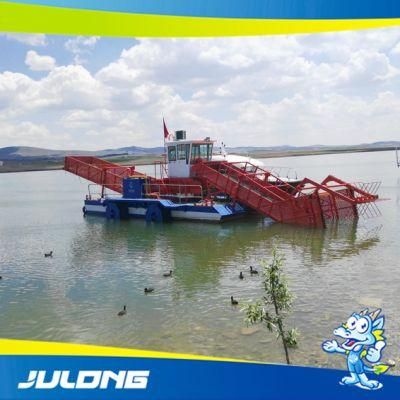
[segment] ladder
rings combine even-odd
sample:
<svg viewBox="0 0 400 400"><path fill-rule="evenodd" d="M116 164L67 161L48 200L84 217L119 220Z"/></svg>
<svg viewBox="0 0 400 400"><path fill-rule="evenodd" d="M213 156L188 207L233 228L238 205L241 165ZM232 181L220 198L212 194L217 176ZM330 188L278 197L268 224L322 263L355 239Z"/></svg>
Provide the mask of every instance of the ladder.
<svg viewBox="0 0 400 400"><path fill-rule="evenodd" d="M224 161L212 162L200 161L192 167L192 172L197 178L207 181L208 186L213 186L220 191L225 193L233 199L265 216L269 217L278 222L289 223L306 226L324 227L327 219L334 219L353 218L358 216L357 205L376 201L378 196L330 175L323 182L318 183L310 179L306 178L295 186L274 175L269 171L249 163L232 163Z"/></svg>
<svg viewBox="0 0 400 400"><path fill-rule="evenodd" d="M134 175L143 175L135 171L134 167L121 166L92 156L66 156L64 162L64 170L65 170L79 176L113 191L120 193L123 191L122 187L124 178Z"/></svg>

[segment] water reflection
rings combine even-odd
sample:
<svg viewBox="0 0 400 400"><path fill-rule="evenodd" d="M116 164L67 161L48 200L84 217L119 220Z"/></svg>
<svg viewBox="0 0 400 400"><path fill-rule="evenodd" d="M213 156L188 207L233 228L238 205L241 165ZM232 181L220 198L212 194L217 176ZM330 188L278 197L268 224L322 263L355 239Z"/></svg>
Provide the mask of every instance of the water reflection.
<svg viewBox="0 0 400 400"><path fill-rule="evenodd" d="M205 285L217 285L221 277L221 270L228 265L236 264L253 257L269 257L273 245L285 248L291 248L302 256L297 262L305 266L325 265L332 259L338 260L350 257L370 249L379 243L379 227L368 229L356 220L329 224L326 229L313 229L277 224L257 217L225 224L202 224L186 222L179 222L167 224L148 224L141 220L123 221L108 221L102 218L92 216L86 218L83 229L76 233L71 243L71 267L79 273L79 269L85 269L85 274L96 274L95 264L102 260L114 259L115 264L126 264L133 260L139 261L145 271L141 270L143 274L149 273L149 269L155 268L158 263L167 271L174 270L175 284L186 291L200 290ZM139 273L131 268L127 267L127 273ZM243 265L245 269L249 266Z"/></svg>
<svg viewBox="0 0 400 400"><path fill-rule="evenodd" d="M81 208L88 184L62 172L0 175L0 187L7 188L9 196L0 199L0 275L4 276L0 288L0 336L90 343L263 360L275 362L283 361L282 352L274 337L262 330L250 333L244 330L243 315L229 304L231 294L243 302L260 298L263 292L261 278L247 274L249 265L259 266L260 259L268 259L274 242L286 256L285 269L291 289L295 295L294 310L289 322L301 332L300 348L293 353L294 363L343 367L339 359L321 353L320 342L331 336L333 328L353 311L381 306L387 318L388 358L399 359L400 328L398 271L400 212L400 180L387 153L364 154L315 157L299 157L290 160L302 174L319 180L320 165L329 161L335 174L348 180L375 180L382 177L382 197L393 200L380 203L382 218L329 225L325 230L304 228L275 224L265 219L251 218L220 225L200 224L183 222L161 225L148 225L140 220L116 222L94 217L82 218ZM128 305L128 315L122 319L115 316L124 303ZM43 251L55 250L53 260L44 259ZM143 290L145 286L155 286L155 293L144 295ZM172 278L163 278L162 273L174 269ZM245 280L237 279L241 270L245 272Z"/></svg>

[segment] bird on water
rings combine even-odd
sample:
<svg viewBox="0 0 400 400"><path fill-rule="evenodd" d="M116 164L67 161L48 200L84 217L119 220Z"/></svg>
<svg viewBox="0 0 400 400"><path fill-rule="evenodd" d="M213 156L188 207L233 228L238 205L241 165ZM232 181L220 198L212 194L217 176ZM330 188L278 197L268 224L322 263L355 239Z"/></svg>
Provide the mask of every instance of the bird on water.
<svg viewBox="0 0 400 400"><path fill-rule="evenodd" d="M258 271L251 266L250 267L250 274L258 274Z"/></svg>
<svg viewBox="0 0 400 400"><path fill-rule="evenodd" d="M127 308L125 304L123 307L123 310L119 311L117 315L119 316L123 316L127 314Z"/></svg>

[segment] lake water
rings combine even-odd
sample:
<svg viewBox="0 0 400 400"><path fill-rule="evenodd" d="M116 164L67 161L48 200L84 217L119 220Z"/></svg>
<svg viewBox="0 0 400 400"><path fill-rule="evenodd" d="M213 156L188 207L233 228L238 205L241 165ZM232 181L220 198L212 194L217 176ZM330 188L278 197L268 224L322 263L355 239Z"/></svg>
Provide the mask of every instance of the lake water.
<svg viewBox="0 0 400 400"><path fill-rule="evenodd" d="M184 222L155 225L140 220L122 221L108 221L100 217L83 218L81 210L88 183L63 171L0 174L0 276L0 337L74 342L231 357L272 362L284 362L283 352L274 335L261 328L257 330L245 328L243 312L229 304L231 295L243 302L259 299L262 295L261 276L248 276L249 265L259 266L261 260L268 259L274 242L286 256L285 269L295 298L293 312L287 322L288 327L297 327L300 332L299 348L290 354L295 364L344 367L344 360L338 356L329 356L321 351L321 341L332 337L332 330L346 320L350 313L366 307L382 307L386 316L386 333L389 342L384 357L398 360L400 356L400 279L399 275L400 199L400 171L395 165L393 152L366 153L299 157L265 160L266 164L290 166L297 170L298 175L321 179L330 173L349 181L382 181L380 196L388 200L379 202L381 217L333 225L324 230L281 225L256 217L229 222L221 225ZM116 315L125 303L129 313L121 319ZM154 286L155 292L149 295L142 293L145 286ZM163 278L162 273L171 269L175 272L172 278ZM45 259L42 253L54 250L54 257ZM239 271L245 271L245 280L238 280Z"/></svg>

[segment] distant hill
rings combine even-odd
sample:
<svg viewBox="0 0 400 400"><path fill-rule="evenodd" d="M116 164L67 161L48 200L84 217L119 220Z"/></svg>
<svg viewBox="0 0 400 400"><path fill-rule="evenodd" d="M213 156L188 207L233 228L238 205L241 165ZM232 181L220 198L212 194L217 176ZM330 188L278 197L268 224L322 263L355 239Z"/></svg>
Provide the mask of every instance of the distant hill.
<svg viewBox="0 0 400 400"><path fill-rule="evenodd" d="M113 149L107 149L95 151L75 150L57 150L23 146L13 146L9 147L0 148L0 161L13 160L59 160L68 155L88 155L100 157L107 157L123 155L141 156L150 155L161 155L164 151L164 147L144 147L132 146ZM244 154L297 152L318 151L325 151L332 150L337 151L366 150L373 149L377 150L381 149L400 148L400 141L379 141L381 142L368 143L355 145L329 146L324 145L294 146L284 145L280 146L258 147L254 146L244 147L230 147L226 150L231 153Z"/></svg>
<svg viewBox="0 0 400 400"><path fill-rule="evenodd" d="M0 148L0 160L13 160L27 158L61 158L68 154L93 154L93 152L83 151L77 151L55 150L34 147L20 146L14 146L12 147L8 147Z"/></svg>
<svg viewBox="0 0 400 400"><path fill-rule="evenodd" d="M109 149L96 151L74 150L57 150L40 148L23 146L14 146L8 147L0 148L0 160L47 159L60 159L68 155L88 155L100 157L123 155L157 155L163 153L163 147L147 148L133 146L115 149Z"/></svg>
<svg viewBox="0 0 400 400"><path fill-rule="evenodd" d="M140 155L155 155L162 154L164 151L164 147L155 147L149 148L133 146L129 146L131 147L124 147L115 149L111 149L103 150L96 153L104 153L105 155L116 154Z"/></svg>
<svg viewBox="0 0 400 400"><path fill-rule="evenodd" d="M249 154L266 153L270 152L273 153L296 152L328 151L329 150L345 151L366 149L364 150L373 149L387 149L399 147L400 149L400 141L379 141L381 142L368 143L353 145L320 145L320 144L305 146L293 146L287 145L263 147L257 147L253 146L247 147L227 147L226 150L232 153Z"/></svg>

